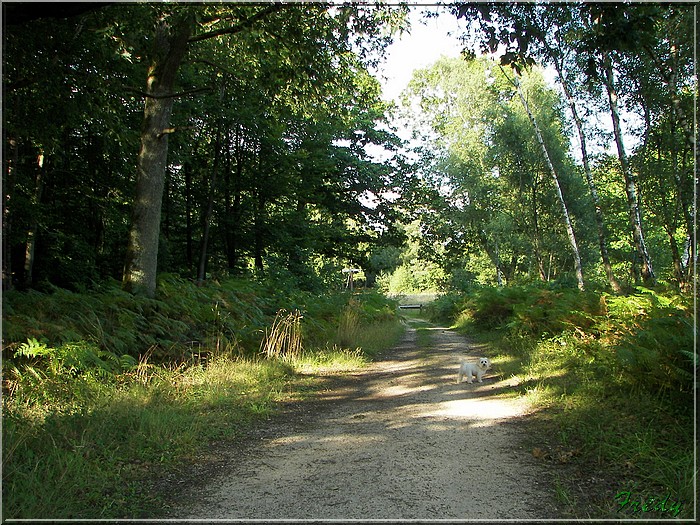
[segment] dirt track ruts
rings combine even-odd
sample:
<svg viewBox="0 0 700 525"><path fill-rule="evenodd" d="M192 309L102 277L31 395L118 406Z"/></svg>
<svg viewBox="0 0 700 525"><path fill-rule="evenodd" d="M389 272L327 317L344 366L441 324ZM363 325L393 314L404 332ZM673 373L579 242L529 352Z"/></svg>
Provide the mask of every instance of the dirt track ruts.
<svg viewBox="0 0 700 525"><path fill-rule="evenodd" d="M510 519L529 520L553 517L552 493L547 489L547 472L520 445L518 421L527 415L527 405L517 397L505 398L496 394L512 389L509 381L487 373L482 384L456 384L459 356L479 357L479 348L469 344L463 336L443 328L432 327L430 345L422 348L416 344L416 330L409 327L401 343L365 370L339 381L307 410L292 410L287 418L277 418L251 438L248 446L232 449L218 460L215 476L210 468L203 485L189 488L168 516L183 519L315 519L320 520L413 519L436 520Z"/></svg>

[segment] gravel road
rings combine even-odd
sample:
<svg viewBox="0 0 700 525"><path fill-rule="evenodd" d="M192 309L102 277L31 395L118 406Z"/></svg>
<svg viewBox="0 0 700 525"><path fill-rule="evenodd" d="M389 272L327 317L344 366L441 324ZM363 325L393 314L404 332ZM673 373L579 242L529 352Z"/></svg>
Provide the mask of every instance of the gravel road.
<svg viewBox="0 0 700 525"><path fill-rule="evenodd" d="M330 520L403 519L438 520L508 519L529 520L554 517L546 470L519 443L522 426L517 423L527 416L528 408L520 398L496 396L513 388L507 380L487 372L482 384L456 384L460 356L479 357L479 348L458 334L443 328L431 327L429 344L418 346L415 328L410 327L399 345L363 371L335 380L317 401L302 403L283 418L274 418L267 427L256 430L245 446L216 452L199 486L189 488L168 515L182 519L279 519Z"/></svg>

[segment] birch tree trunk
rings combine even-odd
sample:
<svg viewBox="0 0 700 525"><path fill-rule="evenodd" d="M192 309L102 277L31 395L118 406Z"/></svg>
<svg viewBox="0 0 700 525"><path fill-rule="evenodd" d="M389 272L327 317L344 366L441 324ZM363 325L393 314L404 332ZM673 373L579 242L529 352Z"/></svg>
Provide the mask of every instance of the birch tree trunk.
<svg viewBox="0 0 700 525"><path fill-rule="evenodd" d="M604 73L604 81L608 95L618 156L625 181L625 188L627 196L629 217L635 248L641 264L641 276L645 284L655 284L655 279L651 259L646 246L641 223L641 215L637 189L636 178L632 172L626 153L621 129L617 93L615 89L612 62L608 55L604 55L602 60Z"/></svg>
<svg viewBox="0 0 700 525"><path fill-rule="evenodd" d="M579 137L584 173L589 189L594 206L595 216L601 257L608 281L613 291L618 294L621 290L621 287L614 275L608 252L603 213L600 200L590 167L590 163L587 150L586 138L584 133L582 121L576 109L576 105L563 72L563 67L550 48L548 47L548 51L552 57L557 74L572 115L577 131Z"/></svg>
<svg viewBox="0 0 700 525"><path fill-rule="evenodd" d="M536 189L536 185L533 181L532 190L532 208L533 230L533 244L534 254L539 276L541 281L545 282L550 280L544 270L544 265L540 245L540 238L539 221L537 208Z"/></svg>
<svg viewBox="0 0 700 525"><path fill-rule="evenodd" d="M188 18L182 18L173 28L165 21L160 22L155 32L152 61L148 73L145 97L144 113L141 130L141 146L137 161L136 193L134 201L123 276L123 286L125 290L150 296L155 295L159 237L163 191L168 148L168 135L171 131L170 120L174 100L173 89L178 69L187 50L188 39L192 30L192 21Z"/></svg>
<svg viewBox="0 0 700 525"><path fill-rule="evenodd" d="M564 200L558 176L550 157L540 130L536 120L530 109L521 87L517 74L512 82L516 89L522 104L528 115L530 121L533 126L537 140L541 148L554 182L555 187L564 218L567 233L574 258L577 283L579 289L584 291L584 285L581 260L575 235L566 204Z"/></svg>

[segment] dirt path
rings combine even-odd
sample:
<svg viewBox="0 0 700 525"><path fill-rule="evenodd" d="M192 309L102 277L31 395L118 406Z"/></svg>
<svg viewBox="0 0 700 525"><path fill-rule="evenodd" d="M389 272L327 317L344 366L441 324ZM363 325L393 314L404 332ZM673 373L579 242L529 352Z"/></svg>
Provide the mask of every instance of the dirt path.
<svg viewBox="0 0 700 525"><path fill-rule="evenodd" d="M478 349L458 334L442 328L432 328L429 347L421 348L416 344L416 328L409 328L401 344L363 372L343 379L308 408L293 410L290 417L259 431L248 446L228 452L217 464L217 476L209 468L207 484L189 490L184 498L191 503L171 510L170 516L180 518L217 519L531 519L552 517L551 495L546 486L547 476L528 451L519 448L518 421L528 410L519 398L507 399L495 396L511 386L488 373L481 384L456 384L459 356L478 357Z"/></svg>

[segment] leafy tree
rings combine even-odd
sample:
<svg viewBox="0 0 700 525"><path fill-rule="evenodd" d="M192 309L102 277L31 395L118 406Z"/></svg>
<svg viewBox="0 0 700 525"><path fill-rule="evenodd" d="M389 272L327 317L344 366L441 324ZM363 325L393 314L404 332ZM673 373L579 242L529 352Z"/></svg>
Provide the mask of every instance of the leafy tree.
<svg viewBox="0 0 700 525"><path fill-rule="evenodd" d="M611 287L618 290L607 253L606 230L591 166L583 120L578 109L586 97L601 109L606 105L612 120L613 135L624 181L630 228L636 252L633 267L639 270L644 281L651 284L656 277L651 265L651 252L644 237L642 198L639 194L641 166L631 166L621 122L621 111L638 111L646 125L637 133L646 144L655 109L665 106L661 112L673 114L680 132L688 137L688 122L678 87L692 78L688 68L692 54L682 42L690 29L691 12L683 6L641 4L611 5L595 4L547 6L532 4L456 4L452 10L456 16L471 18L479 23L475 39L483 51L500 53L502 63L521 69L538 61L553 65L557 70L559 82L566 97L578 132L584 170L596 213L601 256ZM574 79L583 79L587 94L579 90ZM465 35L465 44L471 40Z"/></svg>
<svg viewBox="0 0 700 525"><path fill-rule="evenodd" d="M500 284L514 278L524 255L530 251L541 280L547 278L542 252L542 232L551 230L541 224L544 219L561 223L555 210L558 202L560 210L567 207L562 192L563 182L552 187L542 184L542 177L548 174L571 171L571 164L567 159L568 140L563 132L562 119L557 98L543 89L543 77L532 74L525 77L528 103L524 105L515 96L514 87L499 68L487 59L464 61L457 59L442 59L431 68L416 73L407 93L406 105L413 103L427 114L426 121L442 151L429 169L433 174L435 192L424 218L427 230L426 240L433 243L440 238L447 251L447 258L464 261L464 250L477 249L487 254L495 270L495 281ZM547 157L533 132L532 119L541 124L540 138L550 144Z"/></svg>
<svg viewBox="0 0 700 525"><path fill-rule="evenodd" d="M330 8L324 5L148 5L106 4L75 12L80 16L48 21L40 16L11 24L4 49L7 147L5 181L3 283L10 284L12 274L29 285L47 279L58 284L80 286L108 276L118 277L126 250L125 288L151 295L157 270L180 270L201 280L211 271L244 272L251 260L260 271L266 262L284 265L300 275L315 271L317 256L366 259L369 244L390 230L395 210L380 198L375 206L363 205L364 199L396 187L396 162L375 163L364 150L371 143L393 151L399 143L383 122L388 109L380 100L378 83L365 70L391 38L393 28L403 23L405 8ZM132 167L139 142L142 146L136 174ZM49 82L39 82L43 71L54 72Z"/></svg>

